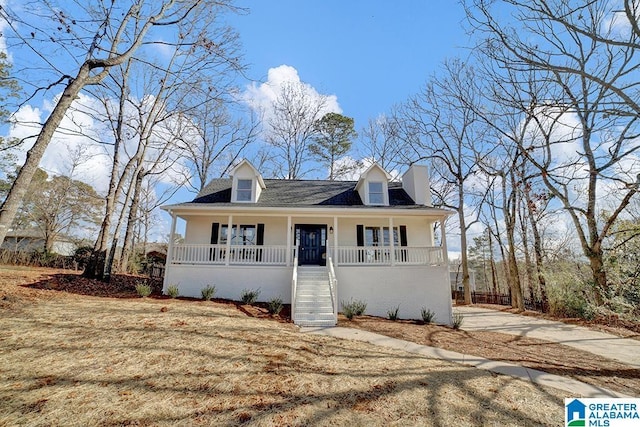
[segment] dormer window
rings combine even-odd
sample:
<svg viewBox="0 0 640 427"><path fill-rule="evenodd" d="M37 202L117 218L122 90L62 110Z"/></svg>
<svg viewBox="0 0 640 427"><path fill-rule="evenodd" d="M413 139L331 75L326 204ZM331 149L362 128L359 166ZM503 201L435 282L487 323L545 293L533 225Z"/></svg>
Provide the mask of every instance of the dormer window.
<svg viewBox="0 0 640 427"><path fill-rule="evenodd" d="M237 179L237 189L236 200L239 202L248 202L252 201L252 179Z"/></svg>
<svg viewBox="0 0 640 427"><path fill-rule="evenodd" d="M230 175L232 179L232 190L231 202L248 203L258 203L261 193L266 187L261 175L247 160L243 160L231 170Z"/></svg>
<svg viewBox="0 0 640 427"><path fill-rule="evenodd" d="M358 193L363 204L373 206L387 206L389 203L388 188L388 183L391 177L385 170L381 168L378 164L374 163L364 172L362 174L356 185L355 189Z"/></svg>
<svg viewBox="0 0 640 427"><path fill-rule="evenodd" d="M384 196L383 189L384 187L382 182L369 182L369 204L374 205L384 205Z"/></svg>

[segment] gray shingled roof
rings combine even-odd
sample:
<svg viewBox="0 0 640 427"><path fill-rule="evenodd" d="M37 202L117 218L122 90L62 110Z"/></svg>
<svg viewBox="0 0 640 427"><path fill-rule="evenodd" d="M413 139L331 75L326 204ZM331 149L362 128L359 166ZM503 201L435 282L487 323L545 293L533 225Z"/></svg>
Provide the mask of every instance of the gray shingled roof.
<svg viewBox="0 0 640 427"><path fill-rule="evenodd" d="M243 206L268 207L359 207L368 208L362 202L358 193L355 189L356 181L294 180L264 179L266 187L262 192L258 202L254 204L243 204ZM214 204L220 206L237 204L231 202L232 179L215 179L208 183L204 188L189 205L198 204ZM417 205L404 190L400 182L389 182L389 206L407 208L425 208L425 206Z"/></svg>

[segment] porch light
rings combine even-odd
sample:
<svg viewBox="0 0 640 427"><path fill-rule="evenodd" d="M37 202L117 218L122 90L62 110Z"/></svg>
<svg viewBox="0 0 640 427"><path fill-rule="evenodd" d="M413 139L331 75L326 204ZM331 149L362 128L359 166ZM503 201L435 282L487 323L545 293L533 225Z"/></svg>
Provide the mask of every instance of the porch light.
<svg viewBox="0 0 640 427"><path fill-rule="evenodd" d="M332 226L330 226L329 229L329 233L332 234L333 234L334 231Z"/></svg>

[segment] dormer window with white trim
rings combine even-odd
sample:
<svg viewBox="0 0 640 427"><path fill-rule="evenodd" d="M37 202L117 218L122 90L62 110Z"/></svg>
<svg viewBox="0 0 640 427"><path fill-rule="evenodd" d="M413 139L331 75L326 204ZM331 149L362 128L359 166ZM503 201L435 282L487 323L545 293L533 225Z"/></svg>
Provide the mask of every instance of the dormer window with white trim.
<svg viewBox="0 0 640 427"><path fill-rule="evenodd" d="M363 204L373 206L389 206L388 183L391 177L387 172L374 162L365 172L363 172L356 185L355 189L358 193Z"/></svg>
<svg viewBox="0 0 640 427"><path fill-rule="evenodd" d="M252 202L252 179L237 179L236 200L239 202Z"/></svg>
<svg viewBox="0 0 640 427"><path fill-rule="evenodd" d="M232 191L231 202L248 203L257 203L260 197L261 193L266 187L261 175L247 160L243 160L231 170L230 175L232 179Z"/></svg>
<svg viewBox="0 0 640 427"><path fill-rule="evenodd" d="M369 189L368 193L369 197L369 205L385 205L384 191L384 186L382 182L368 182Z"/></svg>

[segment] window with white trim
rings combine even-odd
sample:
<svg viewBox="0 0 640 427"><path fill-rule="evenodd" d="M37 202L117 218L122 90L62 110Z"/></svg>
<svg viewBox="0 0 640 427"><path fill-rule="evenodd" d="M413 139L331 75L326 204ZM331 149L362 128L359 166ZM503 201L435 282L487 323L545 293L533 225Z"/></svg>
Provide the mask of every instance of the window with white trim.
<svg viewBox="0 0 640 427"><path fill-rule="evenodd" d="M376 205L382 205L385 203L383 190L384 186L382 182L368 182L369 196L369 204Z"/></svg>
<svg viewBox="0 0 640 427"><path fill-rule="evenodd" d="M252 201L252 179L237 179L236 197L236 201L244 202L245 201Z"/></svg>
<svg viewBox="0 0 640 427"><path fill-rule="evenodd" d="M365 227L364 240L365 246L390 246L389 227ZM399 231L398 227L393 227L393 232L394 246L399 246Z"/></svg>
<svg viewBox="0 0 640 427"><path fill-rule="evenodd" d="M234 225L231 230L231 245L237 245L241 246L246 245L257 245L256 237L257 235L255 225ZM229 234L228 231L228 225L221 225L221 230L219 240L219 244L226 245Z"/></svg>

